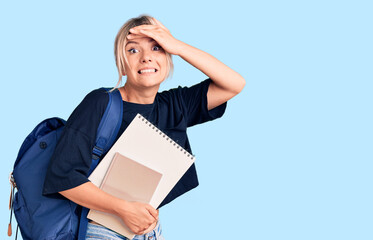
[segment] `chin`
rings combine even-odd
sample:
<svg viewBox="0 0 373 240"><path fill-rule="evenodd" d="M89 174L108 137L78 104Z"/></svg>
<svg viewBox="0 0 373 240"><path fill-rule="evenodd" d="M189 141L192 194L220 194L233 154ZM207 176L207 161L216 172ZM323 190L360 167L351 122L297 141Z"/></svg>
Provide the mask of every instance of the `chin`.
<svg viewBox="0 0 373 240"><path fill-rule="evenodd" d="M162 80L158 80L160 79L155 80L151 79L146 79L148 80L143 81L145 80L141 81L141 84L145 87L153 87L158 86L159 88L159 85L164 81Z"/></svg>
<svg viewBox="0 0 373 240"><path fill-rule="evenodd" d="M152 77L147 77L138 79L139 81L140 82L147 86L149 86L160 85L165 79L164 77L156 76Z"/></svg>

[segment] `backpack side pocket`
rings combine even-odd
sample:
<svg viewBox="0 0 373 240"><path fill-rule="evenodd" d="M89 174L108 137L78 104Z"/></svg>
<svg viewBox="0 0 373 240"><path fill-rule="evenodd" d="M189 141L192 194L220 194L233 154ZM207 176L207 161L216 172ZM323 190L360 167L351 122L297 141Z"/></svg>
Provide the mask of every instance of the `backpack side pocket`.
<svg viewBox="0 0 373 240"><path fill-rule="evenodd" d="M15 217L16 218L18 223L24 240L32 240L31 237L32 223L29 212L26 205L21 191L18 190L15 194L13 202L14 213Z"/></svg>

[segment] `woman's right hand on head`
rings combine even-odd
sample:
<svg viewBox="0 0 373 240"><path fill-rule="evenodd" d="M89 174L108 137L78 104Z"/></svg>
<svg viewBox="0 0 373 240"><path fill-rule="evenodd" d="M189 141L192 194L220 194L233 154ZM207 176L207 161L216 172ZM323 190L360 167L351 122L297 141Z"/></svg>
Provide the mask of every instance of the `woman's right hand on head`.
<svg viewBox="0 0 373 240"><path fill-rule="evenodd" d="M154 228L158 220L158 210L154 209L151 205L138 202L125 202L119 209L118 214L124 222L130 229L133 232L137 235L141 235L150 231Z"/></svg>

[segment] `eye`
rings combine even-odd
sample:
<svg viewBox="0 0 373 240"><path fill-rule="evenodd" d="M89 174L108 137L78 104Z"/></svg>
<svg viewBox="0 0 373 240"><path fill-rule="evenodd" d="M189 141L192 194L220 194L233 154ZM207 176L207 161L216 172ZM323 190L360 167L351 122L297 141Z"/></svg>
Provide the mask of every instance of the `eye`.
<svg viewBox="0 0 373 240"><path fill-rule="evenodd" d="M162 47L158 45L155 45L153 48L153 50L157 51L161 51L162 49Z"/></svg>
<svg viewBox="0 0 373 240"><path fill-rule="evenodd" d="M139 51L137 49L132 48L126 51L130 52L131 54L136 53Z"/></svg>

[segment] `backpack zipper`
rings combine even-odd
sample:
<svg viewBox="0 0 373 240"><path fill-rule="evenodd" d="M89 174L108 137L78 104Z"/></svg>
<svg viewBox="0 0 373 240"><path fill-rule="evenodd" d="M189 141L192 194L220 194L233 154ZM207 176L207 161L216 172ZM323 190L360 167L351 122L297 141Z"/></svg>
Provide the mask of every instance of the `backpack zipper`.
<svg viewBox="0 0 373 240"><path fill-rule="evenodd" d="M11 236L12 234L12 225L11 227L13 213L14 209L13 205L14 197L14 191L16 187L16 184L13 175L13 171L9 176L9 181L11 186L10 197L9 203L10 217L10 221L8 227L8 236ZM17 236L16 237L17 239Z"/></svg>

